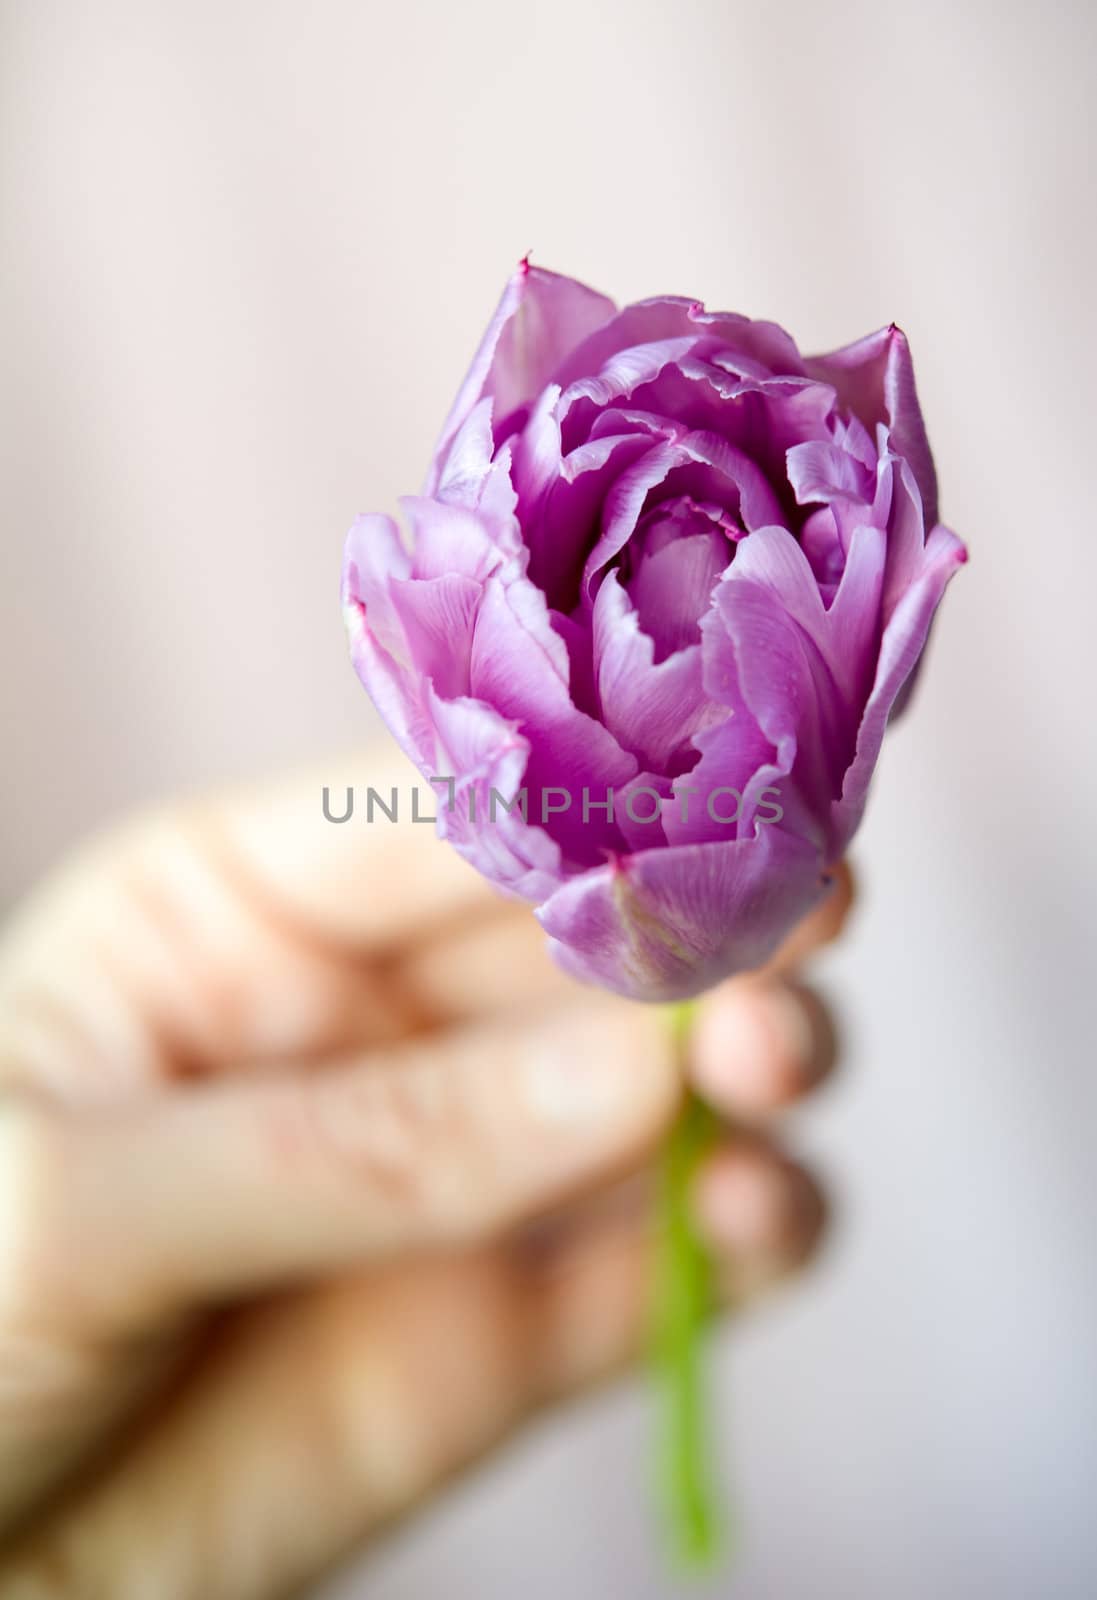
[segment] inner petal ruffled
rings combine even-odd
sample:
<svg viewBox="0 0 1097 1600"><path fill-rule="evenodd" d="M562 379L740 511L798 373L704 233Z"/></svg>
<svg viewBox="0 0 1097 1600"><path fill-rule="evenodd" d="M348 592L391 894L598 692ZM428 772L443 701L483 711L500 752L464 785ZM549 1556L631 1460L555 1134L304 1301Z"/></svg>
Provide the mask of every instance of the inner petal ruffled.
<svg viewBox="0 0 1097 1600"><path fill-rule="evenodd" d="M623 552L622 567L625 591L633 603L641 629L653 640L656 663L700 640L700 619L708 607L712 589L734 554L734 542L743 536L743 529L724 507L684 496L655 506L641 517L632 540Z"/></svg>
<svg viewBox="0 0 1097 1600"><path fill-rule="evenodd" d="M689 770L698 758L692 740L697 733L725 714L721 707L714 708L704 689L700 644L692 644L656 663L652 638L640 628L639 619L614 570L609 572L600 586L593 609L592 658L598 715L623 748L631 752L646 772L671 778Z"/></svg>
<svg viewBox="0 0 1097 1600"><path fill-rule="evenodd" d="M698 650L702 619L739 542L763 528L784 527L803 548L825 607L834 600L853 530L872 515L876 449L864 428L838 414L834 388L795 371L777 376L730 357L708 329L689 338L689 321L677 334L614 353L588 376L562 372L537 401L514 446L514 485L530 578L547 602L550 627L567 650L571 702L578 711L604 723L649 771L686 771L699 757L693 738L711 719L690 717L688 730L675 730L664 716L672 676L693 686L696 668L671 659ZM612 578L633 620L630 650L610 664L597 647L594 610Z"/></svg>

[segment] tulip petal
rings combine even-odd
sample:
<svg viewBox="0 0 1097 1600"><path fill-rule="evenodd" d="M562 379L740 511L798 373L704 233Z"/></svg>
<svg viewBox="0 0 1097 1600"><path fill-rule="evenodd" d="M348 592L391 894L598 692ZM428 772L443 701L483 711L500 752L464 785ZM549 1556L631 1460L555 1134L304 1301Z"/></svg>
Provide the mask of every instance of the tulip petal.
<svg viewBox="0 0 1097 1600"><path fill-rule="evenodd" d="M697 531L689 535L678 534L656 549L650 546L641 554L625 587L643 630L653 641L657 663L700 642L700 621L708 608L714 587L730 561L734 543L725 531L712 524L711 531ZM657 531L669 525L653 523Z"/></svg>
<svg viewBox="0 0 1097 1600"><path fill-rule="evenodd" d="M470 661L474 626L482 592L481 584L456 572L429 579L392 579L390 589L393 606L403 628L409 657L415 664L416 673L429 680L440 695L448 699L469 694Z"/></svg>
<svg viewBox="0 0 1097 1600"><path fill-rule="evenodd" d="M526 784L529 744L516 727L487 704L468 698L445 701L428 687L427 708L434 734L431 762L421 770L434 784L437 830L476 868L507 893L536 903L551 895L563 880L560 846L531 818L528 792L523 816L521 797Z"/></svg>
<svg viewBox="0 0 1097 1600"><path fill-rule="evenodd" d="M544 590L552 605L569 612L579 600L579 581L587 551L598 538L599 516L609 491L652 447L652 433L645 427L591 441L561 460L560 469L541 501L526 514L525 527L531 578Z"/></svg>
<svg viewBox="0 0 1097 1600"><path fill-rule="evenodd" d="M621 747L631 752L645 769L665 775L681 769L692 736L716 716L704 691L700 643L682 649L656 664L654 640L641 629L636 611L618 580L616 572L608 572L595 600L593 619L593 654L599 704L603 720Z"/></svg>
<svg viewBox="0 0 1097 1600"><path fill-rule="evenodd" d="M553 376L564 386L600 371L613 356L632 347L676 339L709 340L720 347L743 375L762 378L775 374L805 375L804 363L794 342L778 325L731 313L708 313L700 303L683 297L661 296L634 303L620 310L574 348Z"/></svg>
<svg viewBox="0 0 1097 1600"><path fill-rule="evenodd" d="M554 628L542 593L524 578L507 587L494 577L486 584L473 645L470 681L473 696L495 708L529 740L530 754L526 776L536 815L562 845L569 864L583 868L602 858L605 851L622 849L623 841L617 826L601 815L582 818L583 791L588 790L597 798L627 782L639 770L635 757L624 751L608 729L576 707L569 691L570 666L566 644ZM559 808L546 815L545 807Z"/></svg>
<svg viewBox="0 0 1097 1600"><path fill-rule="evenodd" d="M573 279L522 263L510 279L439 437L423 493L433 495L446 471L451 446L470 413L486 397L491 397L496 428L512 412L532 402L572 350L612 316L617 308L611 300Z"/></svg>
<svg viewBox="0 0 1097 1600"><path fill-rule="evenodd" d="M405 496L400 503L411 532L411 572L417 578L435 578L457 573L480 582L494 573L517 574L525 564L525 552L517 526L493 529L481 511L432 499Z"/></svg>
<svg viewBox="0 0 1097 1600"><path fill-rule="evenodd" d="M661 498L688 494L699 500L709 500L734 508L748 532L781 521L781 508L762 470L744 452L715 435L691 431L673 443L655 444L620 476L607 494L603 509L601 533L584 568L583 593L592 595L598 574L623 550L655 490L666 486Z"/></svg>
<svg viewBox="0 0 1097 1600"><path fill-rule="evenodd" d="M736 832L750 832L764 791L776 789L788 828L825 846L827 809L840 794L844 774L854 752L854 732L870 689L877 641L885 556L884 531L866 524L856 531L842 578L830 608L824 607L810 565L794 538L783 528L764 529L742 542L731 567L714 593L712 611L701 627L706 694L729 710L728 718L693 739L702 756L685 781L698 796L692 805L671 802L663 823L668 838L674 844L720 838L722 826L707 807L707 797L724 788L743 794Z"/></svg>
<svg viewBox="0 0 1097 1600"><path fill-rule="evenodd" d="M927 540L921 570L896 605L882 637L872 690L858 728L854 757L845 776L840 798L831 809L832 850L835 856L842 853L859 824L867 798L868 787L879 754L887 721L925 646L932 620L949 579L967 559L966 548L951 530L938 523Z"/></svg>
<svg viewBox="0 0 1097 1600"><path fill-rule="evenodd" d="M901 330L893 324L837 351L807 359L808 372L833 385L843 406L847 407L872 433L878 423L887 422L894 450L909 462L922 499L926 526L931 528L937 520L937 487L936 474L918 399L909 344Z"/></svg>
<svg viewBox="0 0 1097 1600"><path fill-rule="evenodd" d="M662 813L671 792L671 781L658 773L641 772L615 793L614 800L616 821L626 841L629 851L633 853L664 847L667 842L662 826Z"/></svg>
<svg viewBox="0 0 1097 1600"><path fill-rule="evenodd" d="M807 842L771 825L760 827L755 835L725 842L648 850L611 863L565 883L535 914L549 935L552 956L571 975L636 999L654 1001L679 1000L698 993L732 973L756 967L769 957L791 927L827 889L818 852Z"/></svg>
<svg viewBox="0 0 1097 1600"><path fill-rule="evenodd" d="M343 611L353 666L385 723L406 753L416 762L428 760L434 732L423 709L420 687L415 678L403 625L391 598L390 575L406 580L412 564L391 518L377 515L359 517L346 537L342 589Z"/></svg>

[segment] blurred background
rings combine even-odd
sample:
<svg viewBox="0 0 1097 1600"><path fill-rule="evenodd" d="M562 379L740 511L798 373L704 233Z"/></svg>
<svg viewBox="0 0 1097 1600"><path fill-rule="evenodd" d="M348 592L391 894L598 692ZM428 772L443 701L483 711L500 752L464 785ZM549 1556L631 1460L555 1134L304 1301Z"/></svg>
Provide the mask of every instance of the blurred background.
<svg viewBox="0 0 1097 1600"><path fill-rule="evenodd" d="M6 907L73 841L117 812L171 793L332 755L365 741L377 724L347 662L337 602L341 539L353 515L418 486L434 436L505 277L524 250L623 299L670 290L783 322L807 349L835 346L894 318L911 336L949 519L974 557L949 592L912 715L889 744L856 857L866 892L851 934L820 974L846 1021L845 1075L794 1129L833 1185L837 1225L819 1266L716 1345L718 1398L741 1529L741 1558L719 1593L784 1600L1079 1600L1097 1593L1097 1290L1095 1259L1097 1087L1092 1040L1097 753L1093 717L1097 540L1094 530L1097 10L1087 3L744 5L722 0L420 4L9 0L0 6L2 532L0 536L0 897ZM543 1425L324 1593L329 1600L669 1597L642 1491L649 1401L636 1383Z"/></svg>

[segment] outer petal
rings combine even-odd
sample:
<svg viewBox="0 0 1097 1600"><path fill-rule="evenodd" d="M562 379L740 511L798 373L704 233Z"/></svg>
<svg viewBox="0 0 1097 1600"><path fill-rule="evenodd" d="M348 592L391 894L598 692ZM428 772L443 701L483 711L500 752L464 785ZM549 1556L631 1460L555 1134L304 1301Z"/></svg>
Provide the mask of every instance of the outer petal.
<svg viewBox="0 0 1097 1600"><path fill-rule="evenodd" d="M412 565L393 519L379 514L359 517L348 534L345 549L342 588L343 611L354 668L388 728L406 753L419 764L429 760L432 731L422 709L420 687L414 675L404 627L392 599L391 582L408 579Z"/></svg>
<svg viewBox="0 0 1097 1600"><path fill-rule="evenodd" d="M469 414L484 397L491 397L496 425L511 412L531 403L572 349L616 312L614 302L575 280L522 262L508 283L438 440L424 493L434 495L445 469L450 447Z"/></svg>
<svg viewBox="0 0 1097 1600"><path fill-rule="evenodd" d="M379 514L364 514L357 518L348 532L344 547L343 588L344 603L355 602L368 614L369 626L381 645L391 653L403 655L403 632L391 602L389 583L392 578L403 580L412 576L412 560L401 539L398 527L391 517Z"/></svg>
<svg viewBox="0 0 1097 1600"><path fill-rule="evenodd" d="M525 782L530 742L491 706L466 698L445 702L428 687L426 703L432 730L432 766L423 776L449 781L435 784L438 833L449 840L466 860L505 893L536 902L553 893L563 880L560 846L536 822L525 818L516 802Z"/></svg>
<svg viewBox="0 0 1097 1600"><path fill-rule="evenodd" d="M411 532L411 574L417 578L435 578L457 573L481 582L497 571L509 577L521 571L525 563L525 555L516 523L495 529L481 511L426 498L406 496L400 502Z"/></svg>
<svg viewBox="0 0 1097 1600"><path fill-rule="evenodd" d="M688 808L671 803L664 824L668 839L677 844L720 837L721 828L706 809L705 796L727 785L743 794L737 831L749 831L763 791L776 787L785 815L783 828L813 839L825 850L827 818L854 752L856 732L871 683L877 646L885 554L884 530L865 524L855 532L841 582L829 609L825 608L809 563L793 536L780 527L765 528L740 543L732 565L714 592L712 611L701 624L706 693L732 713L726 721L701 733L694 741L703 754L686 781L699 795Z"/></svg>
<svg viewBox="0 0 1097 1600"><path fill-rule="evenodd" d="M845 849L863 814L869 783L878 758L887 721L898 695L914 670L925 645L932 619L950 577L968 559L964 545L949 529L939 524L929 534L920 571L895 607L883 635L874 682L858 732L854 758L846 774L840 798L831 809L832 854L836 857Z"/></svg>
<svg viewBox="0 0 1097 1600"><path fill-rule="evenodd" d="M343 589L344 608L353 663L385 723L426 779L441 779L434 806L439 829L472 864L505 892L539 902L562 882L560 847L545 831L508 808L523 786L530 746L517 727L492 706L468 697L473 631L482 593L481 584L455 570L422 579L411 575L411 560L388 517L361 517L348 536ZM457 520L448 529L469 536L467 515L450 509Z"/></svg>
<svg viewBox="0 0 1097 1600"><path fill-rule="evenodd" d="M486 396L470 410L457 430L441 465L432 496L449 503L475 508L478 503L493 460L495 444L492 426L492 400Z"/></svg>
<svg viewBox="0 0 1097 1600"><path fill-rule="evenodd" d="M751 837L716 843L648 850L610 863L563 885L536 914L550 936L552 954L564 969L581 980L597 982L626 996L649 1001L675 1000L699 993L732 973L757 966L770 956L788 931L826 889L819 856L808 843L768 824Z"/></svg>
<svg viewBox="0 0 1097 1600"><path fill-rule="evenodd" d="M453 572L436 578L390 581L390 592L394 608L402 625L414 675L431 681L438 693L448 698L468 694L473 633L483 587L474 580Z"/></svg>
<svg viewBox="0 0 1097 1600"><path fill-rule="evenodd" d="M789 777L780 784L790 805L797 793L822 825L854 753L857 726L869 692L879 636L879 616L886 547L884 531L866 524L856 529L841 584L829 610L824 609L804 554L785 530L767 529L761 538L745 542L742 561L737 560L717 592L716 603L731 639L742 697L777 752L776 766Z"/></svg>
<svg viewBox="0 0 1097 1600"><path fill-rule="evenodd" d="M809 373L835 386L841 402L873 433L878 423L887 422L894 451L910 463L922 498L926 527L936 524L938 498L936 474L917 395L911 356L906 336L894 324L830 354L810 358L806 363Z"/></svg>

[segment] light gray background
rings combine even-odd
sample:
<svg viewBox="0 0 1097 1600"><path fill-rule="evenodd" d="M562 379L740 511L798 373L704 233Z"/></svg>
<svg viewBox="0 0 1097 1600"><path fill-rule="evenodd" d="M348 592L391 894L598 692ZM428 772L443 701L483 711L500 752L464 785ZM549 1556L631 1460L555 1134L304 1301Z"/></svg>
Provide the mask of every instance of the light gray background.
<svg viewBox="0 0 1097 1600"><path fill-rule="evenodd" d="M890 743L858 854L866 894L850 937L824 970L849 1027L845 1078L796 1130L833 1180L840 1215L828 1255L804 1285L720 1340L717 1372L744 1538L740 1563L718 1592L783 1600L1072 1600L1097 1593L1097 1288L1094 1281L1093 919L1097 770L1093 722L1095 558L1095 16L1091 5L601 3L70 3L0 5L0 182L3 188L0 605L0 894L9 899L75 837L118 809L185 787L345 749L366 735L372 715L347 666L335 599L342 536L351 516L418 485L433 435L506 273L523 250L625 298L671 290L784 321L807 347L832 346L893 318L911 335L950 519L974 555L950 591L912 718ZM361 1600L666 1597L641 1496L646 1404L638 1386L548 1425L329 1592Z"/></svg>

